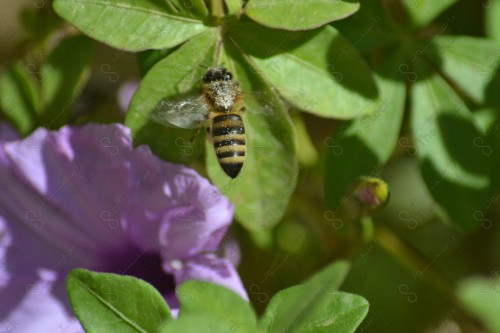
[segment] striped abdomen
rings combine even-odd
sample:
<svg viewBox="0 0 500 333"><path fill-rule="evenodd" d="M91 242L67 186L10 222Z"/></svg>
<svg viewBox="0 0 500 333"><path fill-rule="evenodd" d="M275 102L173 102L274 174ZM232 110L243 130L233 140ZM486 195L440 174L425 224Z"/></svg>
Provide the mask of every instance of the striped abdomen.
<svg viewBox="0 0 500 333"><path fill-rule="evenodd" d="M225 173L232 178L235 178L239 173L243 165L245 157L245 132L243 122L241 118L238 114L222 114L212 118L212 129L211 129L213 145L220 165Z"/></svg>

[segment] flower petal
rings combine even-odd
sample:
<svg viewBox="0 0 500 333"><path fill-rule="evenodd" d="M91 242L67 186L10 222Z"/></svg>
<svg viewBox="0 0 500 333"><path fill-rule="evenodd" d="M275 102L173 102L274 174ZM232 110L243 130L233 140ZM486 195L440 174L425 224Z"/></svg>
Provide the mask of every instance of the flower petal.
<svg viewBox="0 0 500 333"><path fill-rule="evenodd" d="M224 234L232 219L234 206L215 187L193 170L186 167L165 162L152 155L148 147L133 148L128 129L121 125L88 125L81 127L64 127L58 131L39 129L26 139L16 140L14 135L0 129L0 293L0 328L10 329L15 325L17 331L55 331L62 321L73 323L64 294L63 278L71 268L80 267L100 271L141 273L144 264L153 264L168 283L174 274L178 284L187 279L200 279L222 284L234 290L247 299L246 293L234 268L228 261L206 253L217 250ZM44 308L39 308L28 289L44 296ZM36 319L29 322L21 318L27 314ZM47 314L45 310L54 311L54 316ZM171 262L184 262L180 267ZM48 316L44 320L39 315Z"/></svg>
<svg viewBox="0 0 500 333"><path fill-rule="evenodd" d="M8 250L12 243L12 236L8 231L7 226L4 220L0 216L0 289L6 285L10 279L10 275L7 268L7 254Z"/></svg>
<svg viewBox="0 0 500 333"><path fill-rule="evenodd" d="M118 196L125 198L129 165L129 155L132 150L128 130L120 125L110 126L90 125L85 127L73 128L66 127L55 133L40 128L31 136L23 140L11 141L0 145L0 234L7 234L0 239L0 251L4 256L0 273L0 286L4 285L11 293L7 301L0 302L0 310L5 314L18 305L24 295L22 291L16 293L15 285L21 281L28 285L36 282L38 269L48 269L56 271L62 276L75 267L105 270L104 264L108 262L114 251L122 251L133 246L119 225L123 207L115 203ZM112 154L114 147L124 153L119 158ZM89 171L93 176L85 177Z"/></svg>
<svg viewBox="0 0 500 333"><path fill-rule="evenodd" d="M137 90L139 84L138 81L134 80L130 80L121 85L118 92L118 103L120 107L123 112L127 112L130 102L133 96Z"/></svg>
<svg viewBox="0 0 500 333"><path fill-rule="evenodd" d="M0 332L32 333L33 332L42 333L65 332L84 332L76 318L70 315L64 301L54 295L52 291L54 282L56 278L54 272L45 271L39 273L39 279L33 283L25 284L25 281L17 281L6 289L0 289L2 295L2 299L7 299L14 293L22 292L23 298L21 302L9 313L4 313L0 314Z"/></svg>
<svg viewBox="0 0 500 333"><path fill-rule="evenodd" d="M0 123L0 143L17 140L20 139L20 136L12 127L5 123Z"/></svg>
<svg viewBox="0 0 500 333"><path fill-rule="evenodd" d="M6 143L3 147L4 157L0 162L13 172L11 178L18 180L10 189L9 193L14 193L11 203L4 200L6 205L18 210L22 207L23 219L43 223L47 233L63 240L73 238L76 233L89 251L93 248L108 249L119 249L127 242L127 238L119 227L119 222L122 208L121 204L125 199L128 171L128 160L132 150L128 129L120 125L105 126L101 125L89 125L82 127L65 127L56 132L50 132L44 129L39 129L24 140ZM28 198L28 203L24 202Z"/></svg>
<svg viewBox="0 0 500 333"><path fill-rule="evenodd" d="M61 271L67 272L75 266L85 266L85 259L78 261L75 257L75 253L83 254L77 248L68 248L66 252L60 251L54 246L47 246L44 242L35 232L31 232L19 224L13 223L9 223L17 219L2 211L0 207L0 317L0 321L11 312L21 305L26 296L28 290L40 280L40 272L44 272L50 270L50 272ZM54 282L53 274L42 274L47 281ZM62 279L60 284L63 285Z"/></svg>
<svg viewBox="0 0 500 333"><path fill-rule="evenodd" d="M187 258L203 251L212 251L216 250L227 228L231 222L234 207L216 188L194 171L183 166L166 163L152 155L148 147L142 146L134 150L134 157L132 165L135 183L129 190L129 199L124 218L124 227L140 249L161 252L164 261Z"/></svg>
<svg viewBox="0 0 500 333"><path fill-rule="evenodd" d="M176 284L180 284L185 281L190 279L205 281L221 285L232 290L238 294L244 299L248 301L248 296L235 269L229 261L211 254L203 254L182 263L178 261L179 265L173 264L173 266L177 266L178 269L173 272L176 280ZM167 264L171 266L172 262Z"/></svg>

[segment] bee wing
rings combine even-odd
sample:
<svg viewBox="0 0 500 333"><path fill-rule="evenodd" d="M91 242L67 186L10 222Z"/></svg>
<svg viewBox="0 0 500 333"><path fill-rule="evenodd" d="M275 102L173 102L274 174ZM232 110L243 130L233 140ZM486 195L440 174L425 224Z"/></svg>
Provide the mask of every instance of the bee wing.
<svg viewBox="0 0 500 333"><path fill-rule="evenodd" d="M282 100L277 100L273 99L265 92L245 92L243 97L245 106L248 106L247 113L257 113L265 115L269 120L282 118L283 114L280 109L286 106Z"/></svg>
<svg viewBox="0 0 500 333"><path fill-rule="evenodd" d="M188 98L168 100L169 99L162 100L153 111L150 115L150 119L165 126L185 128L194 128L199 127L202 123L208 119L208 113L209 111L207 107L200 97L188 97Z"/></svg>

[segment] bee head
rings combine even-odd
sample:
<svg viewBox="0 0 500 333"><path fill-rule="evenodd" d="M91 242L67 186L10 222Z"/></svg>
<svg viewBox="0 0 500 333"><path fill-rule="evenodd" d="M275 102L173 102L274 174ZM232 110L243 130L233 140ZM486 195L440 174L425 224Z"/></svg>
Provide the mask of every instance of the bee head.
<svg viewBox="0 0 500 333"><path fill-rule="evenodd" d="M202 78L203 83L210 83L216 81L231 81L232 79L232 74L229 72L224 68L219 68L215 67L217 68L209 68L206 73Z"/></svg>

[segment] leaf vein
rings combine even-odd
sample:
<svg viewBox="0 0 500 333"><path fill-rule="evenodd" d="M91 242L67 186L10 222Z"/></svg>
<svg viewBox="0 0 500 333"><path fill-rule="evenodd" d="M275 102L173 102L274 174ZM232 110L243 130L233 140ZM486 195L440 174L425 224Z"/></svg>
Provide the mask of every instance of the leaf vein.
<svg viewBox="0 0 500 333"><path fill-rule="evenodd" d="M158 16L163 16L173 20L184 22L195 23L201 24L202 22L200 20L196 20L186 17L173 15L163 12L150 9L146 9L139 7L135 7L130 5L117 3L111 3L108 1L102 1L90 0L86 1L84 0L80 0L79 3L80 4L100 5L106 7L113 7L123 9L128 9L136 11L150 14L154 14Z"/></svg>
<svg viewBox="0 0 500 333"><path fill-rule="evenodd" d="M87 291L99 301L108 308L120 318L129 325L138 331L138 332L147 333L147 331L142 328L122 314L122 312L117 309L104 299L98 294L93 290L87 286L84 282L80 281L80 279L76 278L75 277L75 281L79 284Z"/></svg>

